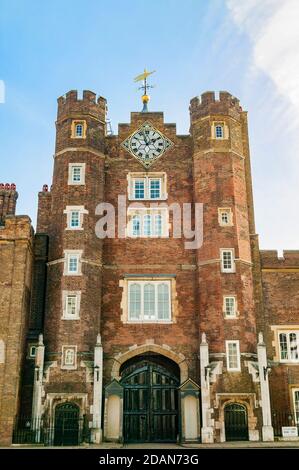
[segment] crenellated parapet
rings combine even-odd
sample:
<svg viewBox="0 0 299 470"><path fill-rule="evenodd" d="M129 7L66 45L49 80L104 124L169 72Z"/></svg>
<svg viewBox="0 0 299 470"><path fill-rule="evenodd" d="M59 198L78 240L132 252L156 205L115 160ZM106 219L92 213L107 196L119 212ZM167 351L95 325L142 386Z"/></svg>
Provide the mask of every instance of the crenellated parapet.
<svg viewBox="0 0 299 470"><path fill-rule="evenodd" d="M278 256L278 251L274 250L260 250L261 265L263 269L280 268L299 268L299 250L283 250L283 257Z"/></svg>
<svg viewBox="0 0 299 470"><path fill-rule="evenodd" d="M106 99L100 96L97 99L97 95L93 92L88 90L84 90L82 99L78 99L78 90L72 90L57 99L58 104L57 121L66 118L72 115L76 118L76 115L82 116L83 115L89 115L102 121L105 122L106 119L107 105Z"/></svg>
<svg viewBox="0 0 299 470"><path fill-rule="evenodd" d="M236 119L240 119L240 113L242 113L242 109L240 105L239 100L228 92L224 91L219 91L219 99L216 99L215 91L208 91L198 96L193 98L190 102L190 109L191 122L208 115L214 115L221 114L228 115Z"/></svg>

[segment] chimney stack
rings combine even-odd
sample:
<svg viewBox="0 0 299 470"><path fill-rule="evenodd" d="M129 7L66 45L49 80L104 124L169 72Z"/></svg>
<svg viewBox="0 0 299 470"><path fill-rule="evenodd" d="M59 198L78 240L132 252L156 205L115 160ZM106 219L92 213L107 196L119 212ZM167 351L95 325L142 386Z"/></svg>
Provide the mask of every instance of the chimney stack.
<svg viewBox="0 0 299 470"><path fill-rule="evenodd" d="M0 224L4 224L5 217L8 215L15 215L16 207L16 203L18 196L18 194L16 190L16 185L12 183L13 184L5 183L7 184L0 183Z"/></svg>

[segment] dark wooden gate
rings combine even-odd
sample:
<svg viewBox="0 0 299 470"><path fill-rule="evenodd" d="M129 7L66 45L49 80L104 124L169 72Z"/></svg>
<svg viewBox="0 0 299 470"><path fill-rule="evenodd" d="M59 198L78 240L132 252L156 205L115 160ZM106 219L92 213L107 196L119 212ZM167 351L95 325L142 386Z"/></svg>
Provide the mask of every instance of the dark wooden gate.
<svg viewBox="0 0 299 470"><path fill-rule="evenodd" d="M60 446L64 446L79 445L79 408L76 404L70 403L64 403L56 406L55 413L54 440L54 445Z"/></svg>
<svg viewBox="0 0 299 470"><path fill-rule="evenodd" d="M225 429L226 441L239 441L248 440L248 425L247 410L245 406L237 403L232 403L225 406L224 412L225 420Z"/></svg>
<svg viewBox="0 0 299 470"><path fill-rule="evenodd" d="M176 442L178 431L178 395L177 388L179 384L179 380L173 370L169 370L165 367L149 360L144 360L129 368L123 372L121 382L124 387L124 438L125 442Z"/></svg>

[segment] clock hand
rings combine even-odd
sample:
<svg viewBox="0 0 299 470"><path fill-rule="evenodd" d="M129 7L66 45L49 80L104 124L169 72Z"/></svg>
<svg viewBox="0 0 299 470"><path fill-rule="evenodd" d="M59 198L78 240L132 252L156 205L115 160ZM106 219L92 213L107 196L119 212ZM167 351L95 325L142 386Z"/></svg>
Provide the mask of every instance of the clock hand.
<svg viewBox="0 0 299 470"><path fill-rule="evenodd" d="M145 143L146 144L150 143L149 142L149 140L145 133L145 131L142 131L144 137Z"/></svg>

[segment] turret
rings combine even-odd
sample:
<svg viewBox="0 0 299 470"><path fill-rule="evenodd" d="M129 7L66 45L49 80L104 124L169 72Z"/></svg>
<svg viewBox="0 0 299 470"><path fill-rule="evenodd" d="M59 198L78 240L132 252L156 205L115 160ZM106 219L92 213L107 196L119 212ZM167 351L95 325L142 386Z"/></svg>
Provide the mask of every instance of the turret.
<svg viewBox="0 0 299 470"><path fill-rule="evenodd" d="M57 133L56 140L56 152L72 146L81 147L90 146L94 148L100 149L102 145L106 130L106 116L107 108L105 98L101 97L96 98L96 94L87 90L83 90L83 99L78 99L78 91L73 90L58 98L58 106L56 128Z"/></svg>

